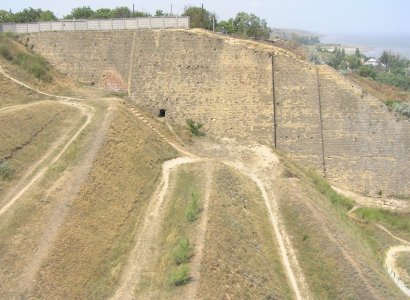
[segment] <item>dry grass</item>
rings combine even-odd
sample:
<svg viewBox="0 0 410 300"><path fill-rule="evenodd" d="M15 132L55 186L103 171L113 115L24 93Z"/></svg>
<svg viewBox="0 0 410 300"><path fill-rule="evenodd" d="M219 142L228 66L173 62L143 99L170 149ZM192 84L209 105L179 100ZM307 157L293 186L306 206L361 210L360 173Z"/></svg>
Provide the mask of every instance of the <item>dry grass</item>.
<svg viewBox="0 0 410 300"><path fill-rule="evenodd" d="M381 83L373 80L369 78L362 77L354 73L352 73L346 76L357 84L362 87L363 90L368 93L371 94L379 99L384 102L389 100L404 101L410 102L410 92L407 92L393 86Z"/></svg>
<svg viewBox="0 0 410 300"><path fill-rule="evenodd" d="M7 180L0 180L0 191L4 191L11 186L23 175L25 170L42 156L48 149L52 142L56 140L61 134L76 125L79 121L78 111L71 107L51 101L46 101L9 111L0 112L0 161L6 161L13 172L13 176Z"/></svg>
<svg viewBox="0 0 410 300"><path fill-rule="evenodd" d="M401 277L405 280L404 281L409 288L410 284L410 253L402 253L398 255L397 262L397 266L401 269L403 270L402 273L406 273L407 275Z"/></svg>
<svg viewBox="0 0 410 300"><path fill-rule="evenodd" d="M182 165L178 170L172 182L172 187L169 200L165 207L166 213L161 228L160 239L160 251L158 256L158 260L153 269L152 277L143 278L137 290L137 298L142 299L146 298L163 299L180 299L182 290L177 285L177 279L181 279L184 274L184 269L189 269L189 262L194 252L195 230L195 226L197 222L193 222L186 216L193 199L202 199L204 193L203 189L204 181L203 164ZM189 271L184 278L189 280Z"/></svg>
<svg viewBox="0 0 410 300"><path fill-rule="evenodd" d="M371 225L363 227L359 224L354 223L346 214L347 210L345 206L326 198L321 192L315 190L314 181L298 168L291 167L291 173L297 175L292 178L281 177L277 179L276 191L280 205L280 209L288 232L292 237L292 243L297 252L298 258L308 284L315 299L357 299L375 297L397 299L401 296L383 268L384 250L393 241L387 235L381 234L377 228Z"/></svg>
<svg viewBox="0 0 410 300"><path fill-rule="evenodd" d="M121 268L126 261L128 252L133 245L133 231L136 224L153 191L160 173L162 161L174 156L175 152L161 141L141 123L137 121L128 113L121 109L115 112L109 131L108 139L99 154L89 176L71 205L69 214L58 236L53 249L39 276L36 296L42 298L65 298L100 299L111 295L118 282Z"/></svg>
<svg viewBox="0 0 410 300"><path fill-rule="evenodd" d="M220 166L214 173L214 180L215 190L211 192L208 229L201 272L201 279L199 291L199 299L289 299L293 297L283 270L277 246L262 197L256 185L247 178L226 167Z"/></svg>

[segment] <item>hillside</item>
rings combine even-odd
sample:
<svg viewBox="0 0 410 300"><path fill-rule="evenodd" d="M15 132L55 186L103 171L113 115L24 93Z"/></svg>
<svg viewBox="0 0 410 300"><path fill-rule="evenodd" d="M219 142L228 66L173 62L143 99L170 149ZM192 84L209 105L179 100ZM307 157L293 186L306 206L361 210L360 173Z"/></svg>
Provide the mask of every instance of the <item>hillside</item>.
<svg viewBox="0 0 410 300"><path fill-rule="evenodd" d="M44 54L51 81L40 80L19 64L0 57L0 136L2 140L0 147L0 298L79 299L323 299L403 299L406 288L398 288L408 277L409 203L407 198L368 197L340 189L338 194L323 177L320 160L316 162L317 172L299 163L323 149L317 142L332 136L330 125L320 134L320 124L307 125L297 121L310 116L309 100L317 97L318 85L310 75L321 74L323 117L330 120L332 101L331 92L343 87L340 94L346 102L355 103L350 83L342 81L327 69L315 70L292 54L278 49L274 67L279 70L274 83L279 86L276 100L281 108L276 115L281 131L272 136L273 87L266 89L265 84L272 83L272 59L270 46L233 40L225 41L200 32L146 31L134 34L130 32L96 34L108 39L140 34L155 37L147 47L160 48L162 43L167 45L174 63L153 51L146 65L130 51L114 57L115 75L122 78L130 97L123 97L124 93L102 88L105 68L84 69L88 63L85 57L80 69L67 58L62 68L60 54L36 43L43 36L29 37L28 44L34 42L34 50ZM217 64L210 57L199 65L200 50L182 48L188 59L179 58L172 43L188 43L191 39L206 48L221 47ZM188 116L201 121L215 118L215 125L205 124L206 137L192 136L184 122ZM373 106L382 124L390 124L388 112L378 108L373 99L364 97L365 103L355 107L363 114ZM37 57L12 38L6 38L5 44L30 58ZM302 142L290 142L302 125L306 133L307 153ZM200 98L207 92L209 101L195 105L182 102L189 97ZM300 87L293 87L284 72L304 86L304 98L297 98ZM144 53L143 45L132 39L126 44L137 53ZM161 85L170 75L187 80ZM272 111L261 111L256 99L272 106ZM228 110L231 101L226 95L240 96L236 106ZM75 83L94 77L95 87ZM176 72L183 63L199 70ZM165 96L174 89L180 94L178 101ZM345 168L353 174L363 172L353 164ZM159 107L167 109L165 118L157 117ZM125 62L133 55L133 68L127 69ZM229 77L222 72L238 72L238 67L242 75ZM56 33L45 33L46 39L59 38ZM219 77L208 77L206 66ZM291 99L301 99L295 111ZM102 50L109 58L116 50ZM104 61L105 57L96 54L93 59ZM208 106L209 116L199 113ZM331 126L347 126L342 121ZM192 78L198 91L193 93ZM373 177L365 175L371 186ZM138 72L136 78L126 76ZM251 141L256 134L260 141Z"/></svg>

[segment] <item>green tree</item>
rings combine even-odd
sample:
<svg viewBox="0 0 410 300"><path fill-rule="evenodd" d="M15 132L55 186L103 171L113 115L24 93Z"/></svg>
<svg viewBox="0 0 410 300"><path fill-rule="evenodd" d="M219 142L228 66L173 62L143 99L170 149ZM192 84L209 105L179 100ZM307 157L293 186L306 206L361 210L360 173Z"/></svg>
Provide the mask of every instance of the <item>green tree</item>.
<svg viewBox="0 0 410 300"><path fill-rule="evenodd" d="M361 55L360 50L359 48L356 48L355 52L355 56L359 57L360 59Z"/></svg>
<svg viewBox="0 0 410 300"><path fill-rule="evenodd" d="M183 16L189 16L190 18L190 27L193 28L199 28L212 29L213 23L212 19L215 18L215 14L212 13L200 7L190 6L186 6L182 15Z"/></svg>
<svg viewBox="0 0 410 300"><path fill-rule="evenodd" d="M14 22L14 15L12 13L5 10L0 10L0 23L9 23Z"/></svg>
<svg viewBox="0 0 410 300"><path fill-rule="evenodd" d="M149 17L150 15L150 14L145 12L139 11L135 11L132 15L132 17Z"/></svg>
<svg viewBox="0 0 410 300"><path fill-rule="evenodd" d="M45 10L47 11L42 11L39 16L39 21L53 21L57 19L53 12L49 10Z"/></svg>
<svg viewBox="0 0 410 300"><path fill-rule="evenodd" d="M92 16L94 12L91 8L87 6L82 6L84 7L79 7L72 9L71 14L64 17L64 19L73 19L71 18L80 19L88 19Z"/></svg>
<svg viewBox="0 0 410 300"><path fill-rule="evenodd" d="M239 12L236 16L233 21L235 27L235 31L240 34L244 36L253 37L257 39L266 39L270 37L271 30L268 26L266 20L260 18L253 14L249 14L244 12Z"/></svg>
<svg viewBox="0 0 410 300"><path fill-rule="evenodd" d="M14 19L16 23L20 23L37 22L39 19L42 12L42 10L40 9L35 9L31 7L30 7L14 14Z"/></svg>
<svg viewBox="0 0 410 300"><path fill-rule="evenodd" d="M101 8L94 11L90 18L95 19L107 19L112 18L112 13L111 9L107 8Z"/></svg>
<svg viewBox="0 0 410 300"><path fill-rule="evenodd" d="M235 27L233 23L233 19L232 18L227 21L219 21L217 25L216 30L219 32L224 32L230 34L235 33Z"/></svg>
<svg viewBox="0 0 410 300"><path fill-rule="evenodd" d="M132 17L132 13L128 7L124 6L120 7L116 7L116 8L112 10L112 17L115 18L130 18Z"/></svg>
<svg viewBox="0 0 410 300"><path fill-rule="evenodd" d="M156 10L155 15L156 17L163 16L168 16L168 14L163 12L163 10Z"/></svg>

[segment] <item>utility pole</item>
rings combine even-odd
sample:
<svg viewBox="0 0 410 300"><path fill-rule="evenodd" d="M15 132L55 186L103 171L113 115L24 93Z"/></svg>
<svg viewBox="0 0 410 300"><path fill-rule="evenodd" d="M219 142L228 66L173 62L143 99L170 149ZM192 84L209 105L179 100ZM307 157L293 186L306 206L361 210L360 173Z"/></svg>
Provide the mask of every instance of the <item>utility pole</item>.
<svg viewBox="0 0 410 300"><path fill-rule="evenodd" d="M205 14L203 4L202 2L202 28L205 29Z"/></svg>
<svg viewBox="0 0 410 300"><path fill-rule="evenodd" d="M171 3L171 14L169 15L173 16L173 5Z"/></svg>
<svg viewBox="0 0 410 300"><path fill-rule="evenodd" d="M215 17L213 17L213 32L215 32Z"/></svg>
<svg viewBox="0 0 410 300"><path fill-rule="evenodd" d="M133 15L131 16L135 17L135 5L133 3Z"/></svg>

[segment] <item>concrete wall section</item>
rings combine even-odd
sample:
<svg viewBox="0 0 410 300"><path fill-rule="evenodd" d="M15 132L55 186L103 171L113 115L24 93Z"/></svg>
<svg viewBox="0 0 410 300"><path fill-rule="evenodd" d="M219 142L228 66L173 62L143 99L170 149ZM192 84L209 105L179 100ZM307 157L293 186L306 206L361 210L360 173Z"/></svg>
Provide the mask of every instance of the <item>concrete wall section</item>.
<svg viewBox="0 0 410 300"><path fill-rule="evenodd" d="M179 124L185 124L186 119L190 118L203 123L206 130L211 134L220 137L242 138L272 144L273 110L272 104L271 61L268 53L253 51L242 46L229 43L224 40L181 31L165 32L161 30L151 32L137 32L134 54L131 89L132 93L132 99L141 107L155 115L159 114L159 109L167 109L167 118Z"/></svg>
<svg viewBox="0 0 410 300"><path fill-rule="evenodd" d="M320 123L318 85L315 66L288 56L284 53L280 53L274 56L276 107L276 116L277 128L276 126L277 149L284 152L297 161L305 165L312 166L319 172L323 173L324 168L323 163L321 130Z"/></svg>
<svg viewBox="0 0 410 300"><path fill-rule="evenodd" d="M409 169L410 159L410 123L406 120L399 120L377 99L369 95L364 95L360 89L328 67L322 67L319 72L321 97L323 106L322 111L324 127L325 154L327 169L327 175L330 180L343 187L353 189L360 192L376 195L379 191L395 193L410 193L410 173Z"/></svg>

